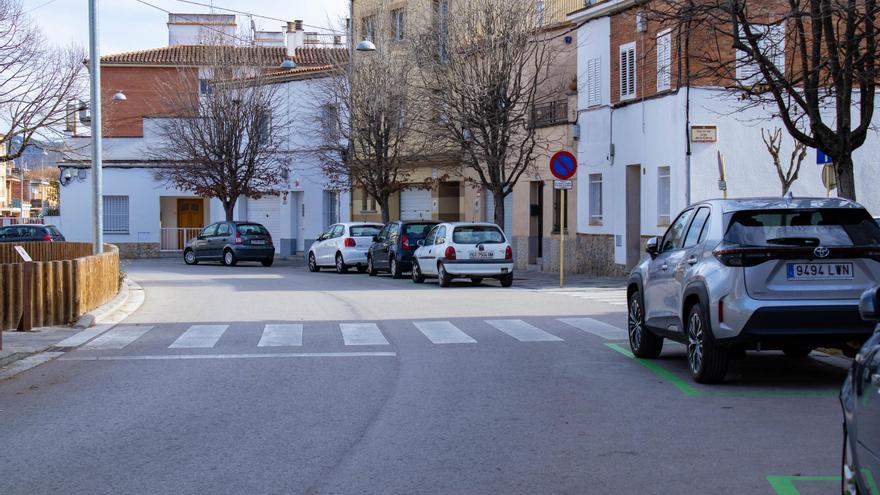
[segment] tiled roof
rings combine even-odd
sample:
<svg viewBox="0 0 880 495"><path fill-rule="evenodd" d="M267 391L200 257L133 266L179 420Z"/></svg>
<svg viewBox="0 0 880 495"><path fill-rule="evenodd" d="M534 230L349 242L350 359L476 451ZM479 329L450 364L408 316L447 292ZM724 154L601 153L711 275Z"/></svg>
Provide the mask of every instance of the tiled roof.
<svg viewBox="0 0 880 495"><path fill-rule="evenodd" d="M209 65L219 49L226 52L247 50L253 56L266 60L268 65L279 65L283 61L289 58L285 47L246 47L224 46L188 45L178 45L174 46L108 55L102 57L102 64L113 65L153 65L196 66ZM343 48L301 47L296 50L293 60L297 65L310 66L344 63L347 59L347 50ZM229 52L229 59L235 55Z"/></svg>
<svg viewBox="0 0 880 495"><path fill-rule="evenodd" d="M273 72L266 77L272 83L282 82L289 80L308 77L331 71L335 67L332 65L316 65L312 66L306 66L289 69L280 69Z"/></svg>

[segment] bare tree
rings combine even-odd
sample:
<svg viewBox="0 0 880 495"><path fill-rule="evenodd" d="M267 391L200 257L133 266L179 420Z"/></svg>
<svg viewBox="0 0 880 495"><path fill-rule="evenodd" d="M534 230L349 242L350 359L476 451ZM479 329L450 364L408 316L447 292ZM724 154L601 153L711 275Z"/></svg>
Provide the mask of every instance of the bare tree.
<svg viewBox="0 0 880 495"><path fill-rule="evenodd" d="M782 131L780 128L774 128L772 132L762 128L761 131L763 140L767 149L773 160L776 171L781 184L782 192L783 197L788 193L792 185L798 178L802 164L807 155L807 146L799 142L795 142L794 148L791 154L787 168L783 169L781 161Z"/></svg>
<svg viewBox="0 0 880 495"><path fill-rule="evenodd" d="M84 91L85 68L82 50L74 48L58 48L50 45L17 0L0 0L0 124L3 132L0 136L0 161L10 161L19 157L35 137L58 138L64 130L70 101L81 98ZM21 139L17 146L10 146L17 136Z"/></svg>
<svg viewBox="0 0 880 495"><path fill-rule="evenodd" d="M688 81L720 81L743 101L741 109L775 107L788 133L799 142L821 150L833 158L841 197L856 199L852 153L865 143L872 126L877 78L877 0L775 0L767 2L740 0L654 0L647 9L663 22L678 27L687 41L684 56Z"/></svg>
<svg viewBox="0 0 880 495"><path fill-rule="evenodd" d="M413 51L423 70L419 71L422 93L429 109L437 109L436 123L442 130L445 139L461 152L464 166L471 174L465 177L472 185L487 189L494 197L494 221L500 225L504 224L504 198L512 192L517 182L527 171L534 170L534 161L543 144L531 120L535 105L541 101L539 90L546 78L554 55L548 50L546 35L540 28L539 10L533 0L468 0L451 2L434 2L439 8L432 13L432 19L422 19L418 35L413 37Z"/></svg>
<svg viewBox="0 0 880 495"><path fill-rule="evenodd" d="M275 193L275 188L283 179L285 168L280 151L286 136L287 123L282 113L272 111L278 104L277 86L272 84L270 68L277 67L278 61L268 58L266 51L247 46L212 45L202 47L204 66L200 68L203 74L210 74L209 81L201 89L196 68L182 68L179 72L179 80L160 82L169 100L164 110L169 113L159 126L159 146L150 152L152 158L164 163L156 172L158 178L175 187L201 196L220 199L227 219L232 221L234 208L240 196L258 198Z"/></svg>
<svg viewBox="0 0 880 495"><path fill-rule="evenodd" d="M419 184L412 184L415 163L423 164L432 159L436 147L432 138L417 129L420 121L418 114L425 111L425 104L417 99L418 93L411 90L411 82L414 77L416 66L408 50L408 46L399 39L405 33L390 23L391 15L383 2L376 2L376 9L369 12L361 29L360 38L368 38L378 47L374 53L354 53L350 64L337 67L332 76L324 79L320 101L319 124L322 145L318 151L327 176L339 189L360 188L379 205L384 223L390 221L390 196L408 187L430 187L430 180Z"/></svg>

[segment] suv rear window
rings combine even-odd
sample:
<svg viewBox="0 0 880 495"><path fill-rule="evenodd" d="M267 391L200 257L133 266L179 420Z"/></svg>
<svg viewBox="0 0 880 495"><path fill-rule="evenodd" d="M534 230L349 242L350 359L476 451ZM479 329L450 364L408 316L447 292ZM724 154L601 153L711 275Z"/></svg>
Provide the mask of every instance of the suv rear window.
<svg viewBox="0 0 880 495"><path fill-rule="evenodd" d="M854 209L825 209L821 210L774 210L742 211L733 213L724 241L745 246L855 246L880 245L880 228L865 210Z"/></svg>
<svg viewBox="0 0 880 495"><path fill-rule="evenodd" d="M453 242L457 244L499 244L505 242L505 238L502 232L496 226L465 226L461 227L456 227L453 233Z"/></svg>
<svg viewBox="0 0 880 495"><path fill-rule="evenodd" d="M372 237L378 234L382 228L382 226L376 225L369 225L365 226L354 226L350 227L350 233L351 237Z"/></svg>
<svg viewBox="0 0 880 495"><path fill-rule="evenodd" d="M263 226L259 224L239 224L236 231L242 235L269 235L268 230Z"/></svg>
<svg viewBox="0 0 880 495"><path fill-rule="evenodd" d="M436 224L408 224L404 226L404 235L406 235L410 244L414 245L417 241L425 239L428 233Z"/></svg>

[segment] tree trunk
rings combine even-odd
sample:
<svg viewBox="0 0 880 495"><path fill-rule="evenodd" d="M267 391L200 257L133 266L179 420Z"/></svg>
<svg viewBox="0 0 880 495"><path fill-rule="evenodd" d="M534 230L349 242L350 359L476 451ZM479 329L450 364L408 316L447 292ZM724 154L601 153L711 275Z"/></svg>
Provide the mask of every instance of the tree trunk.
<svg viewBox="0 0 880 495"><path fill-rule="evenodd" d="M837 188L839 197L856 201L856 193L854 177L854 169L852 157L852 151L841 154L836 160L835 167L838 183Z"/></svg>
<svg viewBox="0 0 880 495"><path fill-rule="evenodd" d="M382 223L386 224L390 223L390 212L388 207L390 202L389 196L390 195L386 194L381 197L377 198L377 202L381 211L381 215Z"/></svg>
<svg viewBox="0 0 880 495"><path fill-rule="evenodd" d="M223 204L226 220L230 222L234 220L234 210L236 202L235 199L231 201L223 201Z"/></svg>
<svg viewBox="0 0 880 495"><path fill-rule="evenodd" d="M506 196L500 191L492 191L494 202L494 220L495 224L504 229L505 221L504 201Z"/></svg>

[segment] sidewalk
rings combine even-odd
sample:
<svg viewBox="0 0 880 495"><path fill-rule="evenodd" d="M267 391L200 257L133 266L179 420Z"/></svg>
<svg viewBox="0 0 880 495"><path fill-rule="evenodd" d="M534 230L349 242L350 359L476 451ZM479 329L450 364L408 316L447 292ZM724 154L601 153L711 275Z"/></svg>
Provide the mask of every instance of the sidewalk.
<svg viewBox="0 0 880 495"><path fill-rule="evenodd" d="M65 327L47 327L28 332L2 331L3 348L0 352L0 379L16 375L20 372L57 357L60 352L50 352L57 344L79 332L81 330Z"/></svg>
<svg viewBox="0 0 880 495"><path fill-rule="evenodd" d="M579 274L565 274L564 280L565 289L560 289L559 284L559 272L546 272L526 270L516 270L514 286L515 287L537 290L558 290L593 288L625 288L627 280L623 278L597 277Z"/></svg>

